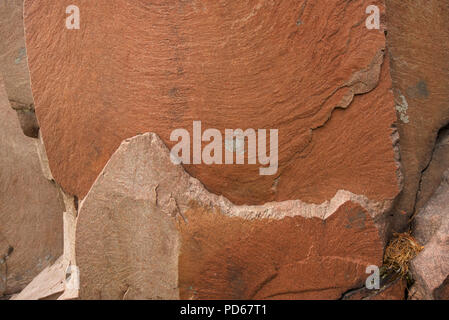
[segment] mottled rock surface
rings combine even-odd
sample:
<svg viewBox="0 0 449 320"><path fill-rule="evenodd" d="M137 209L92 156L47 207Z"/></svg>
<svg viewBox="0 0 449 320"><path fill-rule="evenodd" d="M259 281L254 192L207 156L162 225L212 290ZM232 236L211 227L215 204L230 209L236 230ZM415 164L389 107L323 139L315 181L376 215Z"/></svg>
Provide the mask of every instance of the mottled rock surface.
<svg viewBox="0 0 449 320"><path fill-rule="evenodd" d="M65 268L64 262L62 256L52 265L47 267L37 276L33 279L27 287L18 294L14 296L11 300L47 300L51 299L53 300L60 296L64 290L65 276Z"/></svg>
<svg viewBox="0 0 449 320"><path fill-rule="evenodd" d="M414 293L412 298L419 299L433 299L433 294L434 290L441 286L449 274L449 176L449 171L446 171L443 177L443 181L433 196L429 201L418 213L415 218L414 236L425 248L411 263L411 271L416 281Z"/></svg>
<svg viewBox="0 0 449 320"><path fill-rule="evenodd" d="M313 299L336 299L352 288L365 284L367 266L382 264L382 242L374 222L377 212L355 196L342 195L320 206L294 201L267 204L263 206L236 206L223 197L208 193L199 181L189 176L182 168L171 163L168 149L155 134L144 134L124 141L103 170L80 206L76 234L76 260L80 270L81 280L80 299L171 299L175 298L212 299L226 298L231 299Z"/></svg>
<svg viewBox="0 0 449 320"><path fill-rule="evenodd" d="M26 137L23 133L18 122L16 114L9 104L3 84L0 77L0 222L0 295L16 293L22 289L47 266L55 261L62 253L62 213L64 209L57 187L43 176L34 139Z"/></svg>
<svg viewBox="0 0 449 320"><path fill-rule="evenodd" d="M180 297L186 299L338 299L348 290L364 285L367 276L365 272L368 265L381 265L382 247L377 231L369 215L358 205L348 202L343 205L331 216L325 220L317 218L287 217L281 220L271 220L267 219L246 221L241 218L230 218L213 209L194 207L185 213L188 224L181 224L182 244L179 262L179 277Z"/></svg>
<svg viewBox="0 0 449 320"><path fill-rule="evenodd" d="M370 290L366 288L363 288L350 292L343 297L343 300L405 300L406 296L406 292L407 284L406 280L402 279L399 279L392 281L385 284L381 284L381 288L378 290Z"/></svg>
<svg viewBox="0 0 449 320"><path fill-rule="evenodd" d="M448 276L440 287L434 290L434 298L438 300L449 300L449 276Z"/></svg>
<svg viewBox="0 0 449 320"><path fill-rule="evenodd" d="M444 172L449 169L449 127L441 129L438 136L429 165L422 173L421 180L417 194L415 212L417 212L429 201L444 179Z"/></svg>
<svg viewBox="0 0 449 320"><path fill-rule="evenodd" d="M66 30L65 25L65 9L73 0L25 1L25 19L27 46L36 110L52 171L56 180L69 193L83 198L110 157L124 139L149 131L157 133L169 148L175 144L168 139L173 129L182 128L192 131L192 120L201 120L203 128L230 129L279 129L279 170L274 176L259 176L259 165L187 165L186 170L212 192L226 197L237 204L255 204L296 199L318 204L331 199L341 189L378 201L393 200L399 190L391 126L396 119L383 26L378 30L368 30L365 25L367 6L375 4L385 11L384 2L379 0L335 1L246 1L206 2L197 0L188 2L171 0L163 3L123 0L78 1L81 14L80 30Z"/></svg>
<svg viewBox="0 0 449 320"><path fill-rule="evenodd" d="M27 136L36 137L39 129L34 110L34 103L31 90L29 72L27 62L27 56L25 43L23 17L23 0L8 0L0 2L0 75L3 75L6 90L11 105L17 112L22 129Z"/></svg>
<svg viewBox="0 0 449 320"><path fill-rule="evenodd" d="M429 166L439 130L449 123L449 40L449 2L437 0L387 0L388 45L391 61L391 71L398 114L398 129L400 136L400 145L401 161L404 177L404 188L398 200L396 207L397 222L394 230L399 232L406 228L409 217L415 213L416 196L420 187L422 172Z"/></svg>

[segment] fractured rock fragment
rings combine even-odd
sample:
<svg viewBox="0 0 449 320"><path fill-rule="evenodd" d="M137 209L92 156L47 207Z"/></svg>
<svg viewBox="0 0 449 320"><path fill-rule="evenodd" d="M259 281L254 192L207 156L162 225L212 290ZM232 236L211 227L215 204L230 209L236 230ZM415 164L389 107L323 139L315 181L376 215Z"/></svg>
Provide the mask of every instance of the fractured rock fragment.
<svg viewBox="0 0 449 320"><path fill-rule="evenodd" d="M397 220L393 230L401 233L405 229L411 216L417 213L419 209L416 205L416 199L421 183L422 172L426 169L431 161L439 130L449 123L449 73L447 63L449 56L449 2L437 0L386 0L388 33L387 42L391 60L391 72L398 113L398 131L400 135L400 146L401 162L404 179L404 188L398 199L395 210ZM419 207L424 204L418 203ZM440 184L436 182L435 187Z"/></svg>
<svg viewBox="0 0 449 320"><path fill-rule="evenodd" d="M444 172L449 169L449 125L448 127L441 129L433 151L432 157L430 162L426 169L422 172L422 176L417 195L415 210L418 212L429 200L440 185L444 178Z"/></svg>
<svg viewBox="0 0 449 320"><path fill-rule="evenodd" d="M384 285L381 284L381 288L378 290L371 290L364 288L352 291L346 294L343 298L343 300L405 300L406 296L406 292L407 284L406 280L399 278L393 281L388 282Z"/></svg>
<svg viewBox="0 0 449 320"><path fill-rule="evenodd" d="M0 2L0 75L3 75L4 84L10 101L11 107L16 110L24 134L31 137L37 137L39 129L34 109L34 104L30 84L30 79L27 61L27 56L25 43L23 19L23 0L9 0Z"/></svg>
<svg viewBox="0 0 449 320"><path fill-rule="evenodd" d="M449 300L449 276L448 276L440 287L434 290L434 295L435 299L440 300Z"/></svg>
<svg viewBox="0 0 449 320"><path fill-rule="evenodd" d="M381 266L383 244L376 221L382 214L382 207L355 195L341 193L322 205L307 204L300 201L289 201L258 206L236 206L223 197L208 192L199 181L187 174L180 165L171 164L169 151L156 134L148 133L124 141L109 161L80 205L76 231L76 262L80 271L80 299L278 299L318 298L337 299L346 291L363 285L367 276L366 268L371 265Z"/></svg>
<svg viewBox="0 0 449 320"><path fill-rule="evenodd" d="M445 172L443 181L433 196L423 208L418 213L415 218L415 222L414 235L419 242L425 246L424 250L411 262L411 271L416 282L413 291L412 299L434 299L434 290L441 286L449 274L449 170Z"/></svg>
<svg viewBox="0 0 449 320"><path fill-rule="evenodd" d="M18 294L12 297L11 300L52 300L61 295L64 290L64 277L65 273L63 260L61 256L53 265L47 267L38 275L33 279L27 287Z"/></svg>
<svg viewBox="0 0 449 320"><path fill-rule="evenodd" d="M19 125L16 114L10 107L3 84L0 77L0 229L0 295L8 295L16 293L22 289L41 271L56 260L62 253L62 220L63 204L57 187L42 174L41 168L36 149L35 140L24 135Z"/></svg>

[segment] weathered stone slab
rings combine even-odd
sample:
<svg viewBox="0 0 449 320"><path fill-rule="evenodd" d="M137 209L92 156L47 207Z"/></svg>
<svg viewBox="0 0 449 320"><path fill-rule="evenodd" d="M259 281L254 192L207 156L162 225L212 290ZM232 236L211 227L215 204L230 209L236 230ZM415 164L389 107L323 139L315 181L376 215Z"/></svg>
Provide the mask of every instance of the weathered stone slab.
<svg viewBox="0 0 449 320"><path fill-rule="evenodd" d="M63 293L65 286L65 267L64 262L62 256L52 265L47 267L37 276L33 280L27 287L18 294L14 296L11 300L41 300L50 299L54 300Z"/></svg>
<svg viewBox="0 0 449 320"><path fill-rule="evenodd" d="M449 274L449 175L449 171L446 171L442 183L433 196L415 217L415 222L414 235L419 242L424 245L424 250L411 262L411 270L416 282L412 298L417 299L434 299L434 290L441 286Z"/></svg>
<svg viewBox="0 0 449 320"><path fill-rule="evenodd" d="M16 293L22 289L46 267L55 261L62 253L62 213L64 207L57 187L43 175L38 157L35 140L24 135L19 125L15 111L10 107L2 81L0 77L0 111L2 115L0 119L0 251L0 295Z"/></svg>
<svg viewBox="0 0 449 320"><path fill-rule="evenodd" d="M225 196L236 204L255 204L296 199L318 204L331 199L341 189L378 201L393 200L399 190L391 127L395 118L388 59L385 55L384 25L378 30L368 30L365 25L367 6L379 5L383 16L385 9L384 2L379 0L335 1L246 1L207 2L196 0L188 3L173 0L162 3L122 0L76 1L80 11L80 30L69 30L65 27L66 9L74 1L25 1L25 18L27 45L36 109L52 172L56 180L69 193L83 198L110 157L124 139L149 131L157 133L168 147L176 143L169 140L171 131L182 127L192 132L192 121L200 120L205 128L216 128L223 134L225 129L279 129L279 170L273 176L259 176L259 165L186 165L186 170L201 181L211 192Z"/></svg>
<svg viewBox="0 0 449 320"><path fill-rule="evenodd" d="M427 168L422 172L421 179L417 195L415 210L416 213L429 201L444 179L444 172L449 169L449 127L441 129L432 154L431 160Z"/></svg>
<svg viewBox="0 0 449 320"><path fill-rule="evenodd" d="M370 290L366 288L363 288L350 292L343 297L343 300L406 300L407 280L400 278L393 281L387 283L383 285L381 283L381 288L378 290Z"/></svg>
<svg viewBox="0 0 449 320"><path fill-rule="evenodd" d="M408 219L420 209L415 207L416 196L420 187L422 172L429 166L439 130L449 123L449 75L447 61L449 61L449 7L448 1L430 0L407 0L401 1L387 0L388 47L390 54L392 68L391 72L398 114L398 129L400 136L400 148L402 169L404 176L404 188L397 202L396 209L397 222L395 226L395 231L400 232L407 227Z"/></svg>
<svg viewBox="0 0 449 320"><path fill-rule="evenodd" d="M449 300L449 276L448 276L440 287L434 290L434 295L435 299L440 300Z"/></svg>
<svg viewBox="0 0 449 320"><path fill-rule="evenodd" d="M299 201L289 201L258 206L236 206L225 198L208 192L199 181L189 176L181 167L170 162L169 150L156 135L147 133L124 141L102 171L86 197L80 204L76 234L76 262L80 270L80 299L220 299L292 299L305 298L336 299L351 288L363 286L367 275L365 271L368 266L382 264L382 243L378 225L373 222L381 216L382 208L353 194L343 193L320 205L309 204Z"/></svg>
<svg viewBox="0 0 449 320"><path fill-rule="evenodd" d="M179 277L180 297L185 299L339 299L347 291L364 285L367 277L366 268L371 265L380 265L382 257L382 245L371 217L358 205L348 201L326 220L315 218L309 219L301 216L289 217L279 220L256 220L246 221L241 218L233 218L227 217L212 209L192 208L184 215L189 224L181 225L182 242L181 253L179 260Z"/></svg>
<svg viewBox="0 0 449 320"><path fill-rule="evenodd" d="M7 0L0 2L0 75L3 75L6 90L11 105L17 112L22 129L27 136L36 137L39 129L34 110L34 103L31 90L26 48L25 43L23 17L23 0Z"/></svg>

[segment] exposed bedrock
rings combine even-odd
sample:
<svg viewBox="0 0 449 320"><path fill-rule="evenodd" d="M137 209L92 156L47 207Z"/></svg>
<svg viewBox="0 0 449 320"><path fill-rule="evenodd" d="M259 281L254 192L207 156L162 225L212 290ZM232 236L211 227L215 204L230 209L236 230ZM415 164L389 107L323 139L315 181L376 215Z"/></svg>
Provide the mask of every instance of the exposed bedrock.
<svg viewBox="0 0 449 320"><path fill-rule="evenodd" d="M201 120L203 128L216 128L223 134L225 129L279 129L279 168L275 175L259 176L259 165L186 165L185 169L211 192L225 196L236 204L262 204L267 202L299 199L306 202L319 204L330 199L341 189L378 201L393 200L399 191L398 165L395 160L392 123L396 120L383 25L380 30L368 30L365 25L367 7L372 4L380 6L384 22L384 1L281 1L184 2L171 0L163 3L123 0L78 1L82 24L79 30L67 30L61 18L72 1L25 1L25 22L28 56L37 115L47 150L51 170L57 182L69 193L84 198L100 171L123 140L144 132L156 132L169 148L177 142L170 141L170 133L176 128L186 128L192 136L192 121Z"/></svg>
<svg viewBox="0 0 449 320"><path fill-rule="evenodd" d="M74 2L70 0L24 0L25 50L20 1L8 2L9 17L1 17L0 31L11 30L0 46L0 71L5 74L9 101L18 112L24 134L37 137L38 155L9 157L22 176L32 165L19 162L40 160L47 187L36 187L41 192L55 181L64 188L65 211L44 226L50 228L30 237L37 243L60 241L64 232L64 246L57 247L51 261L31 272L36 277L15 299L317 299L404 299L406 282L398 280L375 291L364 290L367 266L381 266L383 250L391 232L405 230L413 215L416 238L426 247L411 264L416 283L409 297L432 298L444 297L447 291L447 178L447 125L449 121L449 3L437 0L275 1L175 1L118 0L76 1L81 13L81 29L72 31L65 27L66 8ZM274 175L260 175L261 164L249 164L249 150L242 165L172 164L169 151L177 142L169 138L174 129L186 129L193 138L193 121L201 121L202 129L218 129L224 138L226 129L279 129L278 169ZM382 10L380 30L368 30L365 25L367 6L375 4ZM16 248L8 237L0 238L0 259L3 251L9 274ZM79 267L81 290L71 290L64 281L69 266ZM54 212L50 210L33 222L33 229ZM37 191L18 202L26 207ZM33 208L49 204L44 194ZM27 61L30 71L34 102L31 97ZM230 141L223 141L223 161ZM59 193L51 199L62 207ZM12 222L23 225L23 233L29 226L21 220ZM33 123L34 111L42 128ZM15 210L0 211L10 221L9 213ZM41 250L28 256L41 257ZM230 147L237 154L237 144Z"/></svg>
<svg viewBox="0 0 449 320"><path fill-rule="evenodd" d="M76 262L80 269L81 286L79 295L80 299L254 299L304 298L337 299L350 289L363 286L367 277L366 268L371 265L379 266L382 262L383 246L375 219L381 211L364 204L357 196L345 194L319 206L296 201L267 204L263 206L238 206L221 197L208 192L199 181L187 174L182 167L171 163L168 149L156 135L149 133L124 141L100 174L85 199L81 202L76 226Z"/></svg>
<svg viewBox="0 0 449 320"><path fill-rule="evenodd" d="M420 210L415 218L414 225L414 235L420 243L424 245L424 249L412 262L412 273L416 281L411 296L412 299L431 299L438 298L444 294L444 287L447 283L446 279L449 275L449 173L449 169L444 173L442 182L440 186L424 207Z"/></svg>
<svg viewBox="0 0 449 320"><path fill-rule="evenodd" d="M398 131L400 135L400 149L402 169L404 177L404 187L395 206L395 231L401 231L407 228L410 217L418 212L419 208L424 203L416 198L420 193L423 174L430 163L440 129L449 123L449 41L449 2L436 0L407 0L401 1L387 0L388 46L391 62L391 73L392 77L398 116ZM440 177L434 177L434 189L438 186Z"/></svg>
<svg viewBox="0 0 449 320"><path fill-rule="evenodd" d="M47 179L43 174L36 147L37 140L24 136L15 113L10 107L1 77L0 78L0 222L0 296L16 293L22 289L41 271L56 260L62 253L63 243L62 234L62 214L65 209L58 189L53 182Z"/></svg>
<svg viewBox="0 0 449 320"><path fill-rule="evenodd" d="M30 84L30 80L24 34L23 15L23 0L9 0L0 2L0 75L3 75L3 79L6 91L12 108L16 110L24 134L30 137L37 137L39 128L34 109L34 103Z"/></svg>

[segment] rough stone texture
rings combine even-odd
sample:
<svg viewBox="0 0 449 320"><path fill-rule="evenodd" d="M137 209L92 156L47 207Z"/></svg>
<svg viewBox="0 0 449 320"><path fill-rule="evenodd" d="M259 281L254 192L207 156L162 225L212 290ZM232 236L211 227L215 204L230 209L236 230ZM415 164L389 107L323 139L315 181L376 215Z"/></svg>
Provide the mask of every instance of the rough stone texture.
<svg viewBox="0 0 449 320"><path fill-rule="evenodd" d="M388 45L391 61L391 71L398 113L398 129L400 136L400 146L401 160L404 177L404 188L398 200L395 211L397 219L394 231L402 231L406 226L409 219L415 212L415 202L420 184L422 172L426 169L430 161L439 130L449 123L449 41L449 2L437 0L387 0Z"/></svg>
<svg viewBox="0 0 449 320"><path fill-rule="evenodd" d="M330 217L324 221L318 218L288 217L281 220L259 220L245 221L237 217L229 218L214 210L194 207L185 213L185 217L189 224L181 225L182 241L179 276L180 295L182 299L338 299L348 290L363 285L367 276L365 272L368 265L381 265L382 249L380 239L369 215L358 205L348 202L343 205Z"/></svg>
<svg viewBox="0 0 449 320"><path fill-rule="evenodd" d="M79 295L78 287L79 277L79 273L76 266L75 247L75 236L77 211L75 198L66 194L61 190L65 206L65 211L63 214L63 227L64 241L63 255L52 265L47 267L37 276L18 294L13 296L10 300L68 300L77 299Z"/></svg>
<svg viewBox="0 0 449 320"><path fill-rule="evenodd" d="M18 294L11 298L11 300L34 300L55 299L62 294L64 290L64 286L65 280L64 276L65 274L65 266L63 262L63 257L61 257L52 265L47 267L37 276L30 283L27 287Z"/></svg>
<svg viewBox="0 0 449 320"><path fill-rule="evenodd" d="M416 208L417 212L426 204L440 185L445 171L449 169L449 127L441 129L432 155L431 160L427 168L423 171L420 185L418 191L416 202Z"/></svg>
<svg viewBox="0 0 449 320"><path fill-rule="evenodd" d="M161 171L153 169L153 159L158 157L160 150L150 149L154 136L139 136L130 146L121 148L113 157L97 179L91 190L80 206L76 235L76 259L80 272L81 287L79 297L83 299L175 299L179 297L177 293L179 237L177 236L176 221L155 204L159 201L157 191L159 178L165 174L163 165L157 168ZM177 183L175 179L164 179L163 184L172 186ZM163 160L170 160L166 154Z"/></svg>
<svg viewBox="0 0 449 320"><path fill-rule="evenodd" d="M23 15L23 0L9 0L0 2L0 73L3 77L6 89L11 105L17 112L22 129L27 136L36 137L38 133L39 128L34 110L34 104L30 84L30 79L27 61L27 57L24 34Z"/></svg>
<svg viewBox="0 0 449 320"><path fill-rule="evenodd" d="M434 298L438 300L449 300L449 276L448 276L440 287L434 290Z"/></svg>
<svg viewBox="0 0 449 320"><path fill-rule="evenodd" d="M343 298L343 300L405 300L406 296L406 292L407 284L406 280L402 279L398 279L391 282L386 283L385 285L381 285L381 288L378 290L369 290L365 288L355 290L347 294Z"/></svg>
<svg viewBox="0 0 449 320"><path fill-rule="evenodd" d="M432 299L434 290L440 287L449 274L449 170L444 174L442 183L433 196L420 212L416 215L415 220L414 236L425 248L411 263L411 270L416 282L412 298L419 299Z"/></svg>
<svg viewBox="0 0 449 320"><path fill-rule="evenodd" d="M34 139L24 136L18 122L16 114L10 107L3 84L0 77L0 222L0 295L16 293L22 289L40 272L59 257L62 253L62 219L63 205L57 187L51 182L46 179L42 173Z"/></svg>
<svg viewBox="0 0 449 320"><path fill-rule="evenodd" d="M379 0L335 1L272 1L264 0L215 2L170 0L163 3L121 0L77 1L81 14L81 30L66 30L64 11L73 1L34 0L25 2L25 18L27 47L36 108L53 175L67 192L83 198L106 163L123 139L148 131L157 133L167 146L173 146L168 137L173 129L184 128L192 132L192 120L201 120L203 128L230 129L279 129L279 170L275 176L259 176L259 165L188 165L185 170L201 181L211 192L225 196L236 204L256 204L293 199L319 204L332 198L341 189L378 201L393 200L399 190L391 127L396 118L389 71L389 61L385 54L385 30L366 30L365 23L367 5L376 4L384 11L384 2Z"/></svg>
<svg viewBox="0 0 449 320"><path fill-rule="evenodd" d="M214 299L220 298L245 299L255 298L278 299L310 298L336 299L349 289L363 285L366 278L365 270L368 265L380 265L382 260L382 241L374 221L378 214L373 206L353 195L341 194L328 203L317 205L294 201L267 204L263 206L236 206L225 198L208 192L199 181L189 176L182 168L171 163L168 149L155 134L144 134L124 141L100 174L86 197L81 203L77 220L76 241L76 262L80 269L81 280L80 299L171 299L175 298Z"/></svg>

